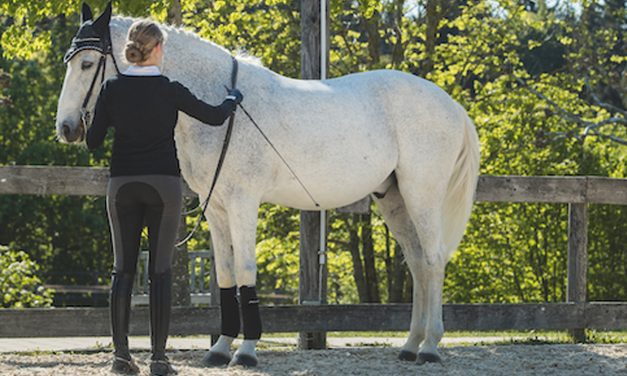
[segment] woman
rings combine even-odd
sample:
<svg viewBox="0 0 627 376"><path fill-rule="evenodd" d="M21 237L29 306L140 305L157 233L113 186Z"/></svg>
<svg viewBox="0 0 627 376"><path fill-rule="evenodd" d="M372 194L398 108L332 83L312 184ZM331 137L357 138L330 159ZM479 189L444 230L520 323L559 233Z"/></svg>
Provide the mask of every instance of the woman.
<svg viewBox="0 0 627 376"><path fill-rule="evenodd" d="M86 142L89 150L101 146L109 127L115 129L113 149L107 193L107 207L114 253L114 265L110 300L112 333L114 348L113 372L136 375L140 370L131 358L128 343L129 318L132 286L135 275L141 235L144 225L148 226L149 248L150 303L150 318L152 353L150 369L152 375L170 375L176 373L165 354L171 307L171 262L180 218L182 194L179 164L173 136L179 110L209 125L221 125L232 113L242 98L240 91L232 90L220 106L214 107L199 100L184 86L161 75L159 67L162 63L164 36L157 24L148 20L134 22L128 32L125 56L130 65L125 72L109 79L103 85L96 104L93 123L87 132Z"/></svg>

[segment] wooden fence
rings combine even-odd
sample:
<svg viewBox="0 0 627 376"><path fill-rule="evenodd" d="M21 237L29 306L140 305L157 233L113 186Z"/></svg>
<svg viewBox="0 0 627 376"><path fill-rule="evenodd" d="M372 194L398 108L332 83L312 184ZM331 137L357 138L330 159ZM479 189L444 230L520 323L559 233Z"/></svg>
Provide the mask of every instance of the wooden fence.
<svg viewBox="0 0 627 376"><path fill-rule="evenodd" d="M445 305L443 309L445 327L449 330L479 330L534 329L571 330L580 340L584 329L627 329L627 303L586 303L588 204L627 205L627 180L587 176L565 177L549 176L533 177L511 176L480 176L476 197L476 201L493 202L565 203L569 205L568 250L568 302L547 304L481 304ZM408 330L411 307L407 304L367 304L363 305L307 305L262 307L262 318L266 332L318 331ZM106 169L76 167L0 166L0 194L57 195L104 195L108 173ZM108 310L101 308L65 308L56 309L0 310L0 337L108 335ZM171 334L214 334L219 332L219 309L215 306L205 308L175 307ZM148 312L146 308L135 308L131 333L146 335ZM193 192L186 188L185 195L192 196Z"/></svg>
<svg viewBox="0 0 627 376"><path fill-rule="evenodd" d="M211 261L213 256L213 252L209 250L196 250L187 252L189 261L189 283L190 301L192 305L211 304L211 283L205 279L211 267ZM149 272L148 268L149 262L149 251L141 251L138 258L137 271L133 288L132 305L149 305Z"/></svg>

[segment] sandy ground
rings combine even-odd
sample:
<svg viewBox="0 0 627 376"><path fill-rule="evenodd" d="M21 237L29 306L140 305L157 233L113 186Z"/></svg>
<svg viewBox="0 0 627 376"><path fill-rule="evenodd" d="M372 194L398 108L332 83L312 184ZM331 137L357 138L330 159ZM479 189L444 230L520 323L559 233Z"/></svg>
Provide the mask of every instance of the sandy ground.
<svg viewBox="0 0 627 376"><path fill-rule="evenodd" d="M396 360L397 348L348 348L318 351L276 350L259 350L260 364L256 369L230 368L212 369L204 368L198 365L205 351L198 350L174 352L169 355L181 376L208 375L282 375L299 376L350 375L382 376L387 375L508 375L545 375L570 376L627 375L627 344L613 345L501 345L448 347L441 350L444 360L443 364L428 364L420 366L416 364ZM0 375L35 375L39 376L50 375L109 375L111 354L107 352L98 352L90 354L59 353L55 354L0 354ZM147 360L149 356L146 352L134 353L144 375L148 374Z"/></svg>

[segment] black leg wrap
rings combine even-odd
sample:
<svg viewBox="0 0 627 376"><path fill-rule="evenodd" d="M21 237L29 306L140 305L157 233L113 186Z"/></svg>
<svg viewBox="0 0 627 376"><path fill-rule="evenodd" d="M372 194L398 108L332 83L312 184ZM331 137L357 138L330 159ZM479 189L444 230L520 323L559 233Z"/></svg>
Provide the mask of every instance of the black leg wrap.
<svg viewBox="0 0 627 376"><path fill-rule="evenodd" d="M235 338L238 336L240 329L240 317L239 306L236 294L236 286L229 288L221 288L220 291L221 319L221 334L227 336Z"/></svg>
<svg viewBox="0 0 627 376"><path fill-rule="evenodd" d="M110 308L111 330L112 338L114 346L114 355L127 360L131 359L129 350L128 341L130 314L131 296L134 278L134 274L113 272L110 296Z"/></svg>
<svg viewBox="0 0 627 376"><path fill-rule="evenodd" d="M169 327L171 308L171 271L150 275L150 322L151 330L152 360L166 360L165 354L166 344L169 331Z"/></svg>
<svg viewBox="0 0 627 376"><path fill-rule="evenodd" d="M262 331L262 328L259 310L259 301L256 292L256 287L242 286L240 289L240 301L243 323L244 339L255 340L260 339Z"/></svg>

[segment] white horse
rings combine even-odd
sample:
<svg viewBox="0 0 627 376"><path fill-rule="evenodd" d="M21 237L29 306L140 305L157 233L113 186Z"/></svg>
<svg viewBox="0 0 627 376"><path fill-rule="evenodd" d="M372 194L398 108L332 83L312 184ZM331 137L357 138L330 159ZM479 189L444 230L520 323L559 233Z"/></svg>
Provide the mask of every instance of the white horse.
<svg viewBox="0 0 627 376"><path fill-rule="evenodd" d="M439 361L437 346L443 335L442 310L442 291L445 266L461 241L471 210L479 170L479 143L475 128L464 109L433 83L407 73L385 70L360 73L322 81L287 78L265 68L251 59L239 57L238 87L245 96L244 105L267 135L281 152L320 206L316 207L303 188L243 113L236 116L230 145L219 180L206 212L214 248L219 287L256 286L255 236L259 203L268 202L304 210L331 209L347 205L372 194L386 222L400 244L413 278L413 305L409 336L399 355L402 360ZM209 103L220 103L225 94L224 85L230 86L232 61L230 52L187 31L163 25L162 29L168 33L163 74L189 87L191 91ZM183 177L192 189L203 198L207 196L227 127L209 127L181 113L174 134ZM102 53L86 48L70 59L58 106L56 126L60 139L69 142L79 141L84 130L79 111ZM134 19L125 17L111 17L105 13L93 23L109 24L114 57L124 71L122 52L127 32ZM221 339L210 351L230 357L230 339ZM255 342L241 347L234 355L246 354L256 359ZM105 78L116 73L109 55ZM94 93L86 105L91 108L97 99Z"/></svg>

